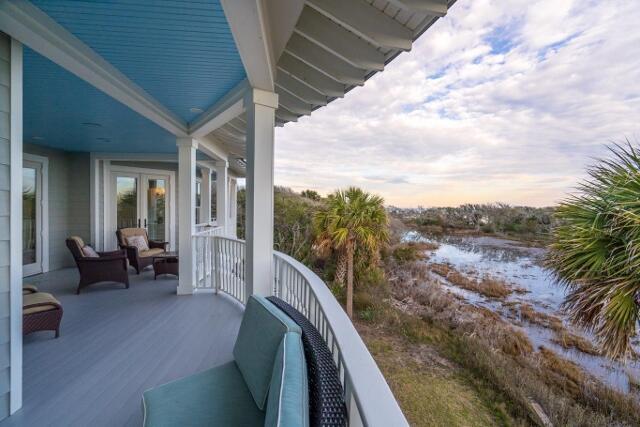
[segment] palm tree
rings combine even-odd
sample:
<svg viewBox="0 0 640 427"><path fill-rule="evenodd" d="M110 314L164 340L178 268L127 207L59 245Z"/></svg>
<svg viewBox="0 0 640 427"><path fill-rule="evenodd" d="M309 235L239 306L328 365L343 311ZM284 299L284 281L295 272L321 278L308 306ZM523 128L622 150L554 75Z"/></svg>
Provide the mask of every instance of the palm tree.
<svg viewBox="0 0 640 427"><path fill-rule="evenodd" d="M587 171L591 178L579 185L579 193L562 202L557 212L560 225L554 229L553 240L547 262L561 283L565 285L568 291L564 304L573 322L595 333L605 354L613 358L626 357L631 351L629 340L636 332L640 299L640 152L628 142L625 146L616 145L610 149L614 157L608 160L602 160Z"/></svg>
<svg viewBox="0 0 640 427"><path fill-rule="evenodd" d="M358 247L375 254L379 251L381 245L388 241L388 220L384 206L384 201L381 197L365 192L359 188L351 187L345 190L338 190L327 198L326 208L318 212L314 218L314 226L317 236L315 246L316 251L321 252L329 250L337 251L339 257L336 275L337 281L341 283L341 265L346 267L347 289L347 298L346 307L348 316L352 318L353 304L354 255Z"/></svg>

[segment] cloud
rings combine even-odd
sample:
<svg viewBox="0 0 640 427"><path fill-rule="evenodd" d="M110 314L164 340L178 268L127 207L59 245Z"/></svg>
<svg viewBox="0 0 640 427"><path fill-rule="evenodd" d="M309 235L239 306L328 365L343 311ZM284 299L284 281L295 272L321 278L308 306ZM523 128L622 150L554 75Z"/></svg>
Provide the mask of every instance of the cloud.
<svg viewBox="0 0 640 427"><path fill-rule="evenodd" d="M640 10L630 1L512 0L459 0L446 18L440 20L415 43L412 52L403 53L363 87L352 90L346 97L276 131L276 183L298 189L310 188L324 193L353 184L383 195L389 204L404 206L456 205L461 203L501 201L544 206L559 201L584 175L584 167L605 154L604 143L640 137L640 33L637 29Z"/></svg>

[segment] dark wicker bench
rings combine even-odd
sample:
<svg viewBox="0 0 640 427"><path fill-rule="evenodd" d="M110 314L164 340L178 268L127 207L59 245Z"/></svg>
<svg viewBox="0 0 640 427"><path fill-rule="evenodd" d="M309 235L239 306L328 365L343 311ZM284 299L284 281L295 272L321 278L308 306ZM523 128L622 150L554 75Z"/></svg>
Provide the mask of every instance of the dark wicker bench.
<svg viewBox="0 0 640 427"><path fill-rule="evenodd" d="M293 307L281 299L271 296L269 300L298 324L302 330L302 338L307 366L309 389L309 418L311 426L347 426L347 414L344 399L344 394L339 374L330 351L321 335L306 317Z"/></svg>

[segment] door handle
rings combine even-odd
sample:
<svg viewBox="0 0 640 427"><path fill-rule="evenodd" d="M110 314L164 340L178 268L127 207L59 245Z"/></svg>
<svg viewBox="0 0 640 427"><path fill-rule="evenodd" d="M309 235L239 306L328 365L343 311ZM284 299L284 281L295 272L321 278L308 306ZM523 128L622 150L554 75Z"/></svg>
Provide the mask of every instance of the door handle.
<svg viewBox="0 0 640 427"><path fill-rule="evenodd" d="M137 221L138 228L140 228L141 222L139 217Z"/></svg>
<svg viewBox="0 0 640 427"><path fill-rule="evenodd" d="M144 228L147 228L147 218L145 218L144 221Z"/></svg>

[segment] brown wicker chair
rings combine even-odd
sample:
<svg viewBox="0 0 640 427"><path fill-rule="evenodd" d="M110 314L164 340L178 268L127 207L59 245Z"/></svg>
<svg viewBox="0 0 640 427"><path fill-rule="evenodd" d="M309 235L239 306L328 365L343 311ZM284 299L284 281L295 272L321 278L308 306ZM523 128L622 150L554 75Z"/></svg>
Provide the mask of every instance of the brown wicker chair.
<svg viewBox="0 0 640 427"><path fill-rule="evenodd" d="M129 281L127 267L127 258L124 251L120 250L109 252L97 252L98 257L90 257L85 255L82 249L86 247L83 241L80 237L74 236L66 239L66 244L74 258L80 274L80 281L77 290L78 295L82 288L100 282L119 282L125 284L126 288L129 288Z"/></svg>
<svg viewBox="0 0 640 427"><path fill-rule="evenodd" d="M27 335L34 332L41 331L55 331L55 338L59 338L59 332L63 311L62 306L59 301L49 293L37 292L32 292L23 296L23 335Z"/></svg>
<svg viewBox="0 0 640 427"><path fill-rule="evenodd" d="M159 254L166 252L168 242L162 242L150 240L148 238L147 231L143 228L123 228L116 231L117 240L120 248L126 251L127 257L130 263L136 270L137 274L142 270L153 263L153 257ZM142 236L145 240L149 249L145 251L140 251L137 247L128 245L127 238L134 236Z"/></svg>

